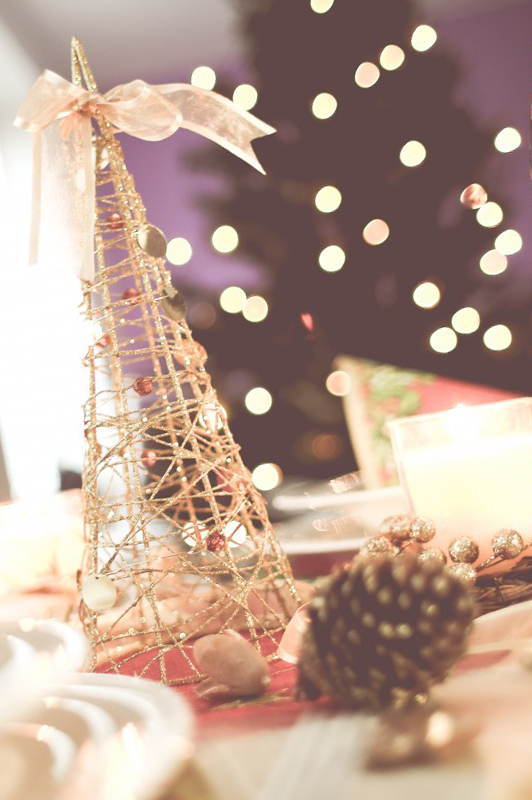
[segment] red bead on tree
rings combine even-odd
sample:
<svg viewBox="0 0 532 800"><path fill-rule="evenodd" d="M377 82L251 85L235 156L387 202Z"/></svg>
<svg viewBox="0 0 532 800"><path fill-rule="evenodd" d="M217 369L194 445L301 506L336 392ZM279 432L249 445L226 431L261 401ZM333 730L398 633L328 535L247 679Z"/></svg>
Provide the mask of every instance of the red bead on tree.
<svg viewBox="0 0 532 800"><path fill-rule="evenodd" d="M108 333L104 333L96 342L96 346L103 348L107 347L110 343L110 336Z"/></svg>
<svg viewBox="0 0 532 800"><path fill-rule="evenodd" d="M133 287L130 287L123 292L122 297L123 300L133 300L139 297L139 293L137 289Z"/></svg>
<svg viewBox="0 0 532 800"><path fill-rule="evenodd" d="M134 391L139 395L144 396L150 394L153 390L153 379L148 376L144 376L136 379L133 384Z"/></svg>
<svg viewBox="0 0 532 800"><path fill-rule="evenodd" d="M156 463L157 457L155 451L148 449L144 449L141 455L141 462L144 466L148 467L152 467Z"/></svg>
<svg viewBox="0 0 532 800"><path fill-rule="evenodd" d="M125 225L121 216L118 212L113 212L108 215L106 219L108 226L111 230L121 229Z"/></svg>
<svg viewBox="0 0 532 800"><path fill-rule="evenodd" d="M218 551L224 549L226 540L223 534L216 533L212 533L207 536L205 541L207 549L212 552Z"/></svg>

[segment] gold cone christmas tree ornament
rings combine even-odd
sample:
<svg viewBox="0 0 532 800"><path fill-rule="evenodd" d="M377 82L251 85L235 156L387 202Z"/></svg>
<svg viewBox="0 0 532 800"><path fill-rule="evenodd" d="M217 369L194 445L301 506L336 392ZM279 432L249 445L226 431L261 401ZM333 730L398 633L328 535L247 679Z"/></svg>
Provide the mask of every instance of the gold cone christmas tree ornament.
<svg viewBox="0 0 532 800"><path fill-rule="evenodd" d="M128 670L170 683L194 682L202 677L191 652L196 638L230 628L240 630L265 655L275 652L275 634L283 629L299 604L289 565L273 531L262 499L244 465L205 366L206 352L193 338L185 320L185 299L172 285L164 260L166 245L163 234L148 222L142 201L127 170L108 107L111 94L128 87L120 87L100 97L80 43L72 41L73 85L85 104L71 112L71 125L91 123L94 171L96 276L83 284L87 317L99 328L85 358L90 373L90 395L84 410L87 447L83 480L87 544L85 560L80 575L80 614L91 643L91 667L119 671L129 661ZM194 86L180 89L201 106L207 128L214 104L234 120L256 125L250 135L227 134L212 132L205 134L253 164L249 139L273 131L250 115L236 111L228 100L212 93L194 94ZM155 127L149 115L136 126Z"/></svg>

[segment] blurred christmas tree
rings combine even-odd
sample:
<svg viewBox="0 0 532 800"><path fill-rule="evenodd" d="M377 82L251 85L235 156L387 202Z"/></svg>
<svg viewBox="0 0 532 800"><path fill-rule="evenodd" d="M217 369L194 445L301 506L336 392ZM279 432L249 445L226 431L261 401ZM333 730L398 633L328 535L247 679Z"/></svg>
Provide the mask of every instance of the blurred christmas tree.
<svg viewBox="0 0 532 800"><path fill-rule="evenodd" d="M492 332L494 349L487 348L481 334L513 313L513 322L528 320L528 299L523 297L521 310L509 306L504 290L505 277L494 278L512 249L511 234L494 250L502 216L495 187L484 179L485 159L493 149L493 133L479 130L471 116L452 102L457 69L439 47L435 30L416 19L406 0L373 0L358 11L345 0L235 0L247 42L259 100L257 113L277 128L278 134L257 144L268 177L253 176L244 166L213 150L196 158L195 164L217 170L227 178L227 191L215 201L205 200L214 224L226 226L218 235L238 233L239 253L265 269L264 299L248 299L242 315L225 313L221 324L203 336L218 371L217 384L227 397L243 375L242 396L250 385L268 390L248 395L233 410L231 423L249 464L276 462L285 472L325 477L354 468L339 399L331 394L343 387L328 379L336 354L343 353L523 391L527 380L518 345L505 351L506 328ZM459 202L462 191L473 182L485 185L489 200L477 213ZM245 295L234 287L221 296L221 304L228 312L241 309ZM256 94L253 87L240 86L234 98L252 108ZM230 250L234 244L221 242L220 250Z"/></svg>

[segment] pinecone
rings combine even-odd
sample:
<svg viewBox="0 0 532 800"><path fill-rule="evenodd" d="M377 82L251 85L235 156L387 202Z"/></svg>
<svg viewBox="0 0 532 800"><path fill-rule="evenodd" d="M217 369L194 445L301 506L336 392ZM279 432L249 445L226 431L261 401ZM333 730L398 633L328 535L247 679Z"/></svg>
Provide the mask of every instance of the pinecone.
<svg viewBox="0 0 532 800"><path fill-rule="evenodd" d="M302 699L313 699L324 693L340 706L376 710L391 706L401 707L409 704L433 684L443 680L455 661L464 652L466 636L473 618L473 600L466 585L436 558L422 562L409 552L398 555L357 556L348 570L333 573L323 590L312 602L309 625L305 634L298 666L300 675L295 695Z"/></svg>

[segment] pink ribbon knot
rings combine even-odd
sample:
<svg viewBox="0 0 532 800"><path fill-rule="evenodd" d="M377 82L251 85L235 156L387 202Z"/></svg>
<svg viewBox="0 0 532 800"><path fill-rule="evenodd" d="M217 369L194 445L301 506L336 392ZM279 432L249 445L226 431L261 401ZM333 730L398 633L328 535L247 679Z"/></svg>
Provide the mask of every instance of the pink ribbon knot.
<svg viewBox="0 0 532 800"><path fill-rule="evenodd" d="M56 265L63 263L75 268L81 279L90 281L94 280L94 260L93 243L95 212L95 179L92 161L92 117L100 114L117 130L148 141L159 141L169 137L181 127L194 131L222 146L263 173L251 145L253 139L273 133L274 129L219 94L186 84L149 85L140 79L118 86L103 94L92 92L73 84L51 71L45 70L36 81L21 105L15 120L15 125L34 134L33 190L30 262L51 260Z"/></svg>

